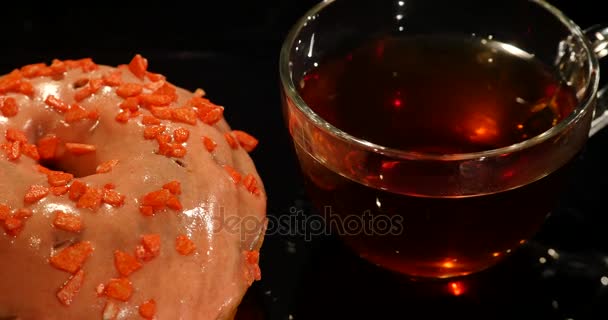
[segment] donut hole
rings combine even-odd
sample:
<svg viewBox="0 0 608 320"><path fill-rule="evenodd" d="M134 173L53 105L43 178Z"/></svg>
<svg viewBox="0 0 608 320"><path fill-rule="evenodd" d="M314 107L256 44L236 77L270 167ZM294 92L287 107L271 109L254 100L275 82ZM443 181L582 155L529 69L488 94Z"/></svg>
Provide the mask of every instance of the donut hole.
<svg viewBox="0 0 608 320"><path fill-rule="evenodd" d="M83 87L87 85L89 81L90 80L86 78L82 78L73 82L72 86L75 90L76 89Z"/></svg>
<svg viewBox="0 0 608 320"><path fill-rule="evenodd" d="M50 159L40 160L40 165L55 171L61 171L72 174L76 178L86 177L97 173L98 160L95 154L83 155L73 155L65 152L63 155Z"/></svg>

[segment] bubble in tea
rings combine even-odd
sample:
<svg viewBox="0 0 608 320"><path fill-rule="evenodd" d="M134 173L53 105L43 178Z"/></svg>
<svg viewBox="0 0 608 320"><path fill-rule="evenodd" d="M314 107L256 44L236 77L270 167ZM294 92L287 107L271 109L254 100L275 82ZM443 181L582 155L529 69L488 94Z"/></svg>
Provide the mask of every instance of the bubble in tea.
<svg viewBox="0 0 608 320"><path fill-rule="evenodd" d="M357 48L327 58L307 73L300 83L299 93L310 108L329 123L353 136L383 146L406 151L437 155L480 152L513 145L543 133L570 115L578 103L574 90L566 85L545 65L531 54L512 45L487 39L432 36L374 39ZM463 196L424 196L397 189L379 189L351 179L322 165L297 145L309 194L320 211L344 217L367 213L377 217L400 217L402 231L398 235L351 233L342 237L346 244L363 257L380 266L413 276L444 277L466 274L480 270L507 255L537 231L556 202L567 171L566 166L539 180L503 191ZM396 163L382 163L376 176L397 183L412 176L411 166L406 168ZM467 166L465 162L460 169L463 175L481 175L474 164ZM351 161L346 157L335 161ZM503 179L510 178L507 171Z"/></svg>

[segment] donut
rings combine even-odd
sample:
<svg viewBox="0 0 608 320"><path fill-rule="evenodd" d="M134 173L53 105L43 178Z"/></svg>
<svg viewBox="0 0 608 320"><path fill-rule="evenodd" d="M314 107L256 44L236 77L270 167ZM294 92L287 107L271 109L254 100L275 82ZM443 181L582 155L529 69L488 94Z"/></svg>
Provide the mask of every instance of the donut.
<svg viewBox="0 0 608 320"><path fill-rule="evenodd" d="M266 224L266 195L262 181L249 154L259 145L256 138L242 130L232 130L223 117L224 108L209 100L202 89L191 92L173 85L162 75L148 71L148 60L137 54L128 64L113 67L97 64L90 58L27 65L0 78L0 260L0 319L232 319L247 289L261 276L258 260Z"/></svg>

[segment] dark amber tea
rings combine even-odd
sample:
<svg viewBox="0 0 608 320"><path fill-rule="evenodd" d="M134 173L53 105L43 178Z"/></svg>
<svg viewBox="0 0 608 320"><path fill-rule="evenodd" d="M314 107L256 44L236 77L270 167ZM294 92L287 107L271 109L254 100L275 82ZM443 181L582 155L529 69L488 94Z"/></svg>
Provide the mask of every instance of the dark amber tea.
<svg viewBox="0 0 608 320"><path fill-rule="evenodd" d="M402 38L384 38L372 41L358 48L319 62L317 67L309 71L300 83L300 94L309 107L323 119L350 135L385 147L428 154L453 154L477 152L500 148L521 142L543 133L569 115L578 103L574 91L562 83L551 70L532 55L512 45L485 39L429 36ZM414 276L445 277L465 274L479 270L493 264L534 234L555 204L567 170L562 168L541 179L517 187L465 196L416 194L397 187L382 190L354 180L327 168L296 144L311 197L321 212L344 217L368 213L374 216L398 217L402 228L398 234L356 232L343 235L344 241L363 257L383 267ZM390 185L397 186L412 175L411 166L405 168L397 162L382 164L375 178L395 182ZM511 179L507 171L501 179ZM335 161L352 161L346 157Z"/></svg>

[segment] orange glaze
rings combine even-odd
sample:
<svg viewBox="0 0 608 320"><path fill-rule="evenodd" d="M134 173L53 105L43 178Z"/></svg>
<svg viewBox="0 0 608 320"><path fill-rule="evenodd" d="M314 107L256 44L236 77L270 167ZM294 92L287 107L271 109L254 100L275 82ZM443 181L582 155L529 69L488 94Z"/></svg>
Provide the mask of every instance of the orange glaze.
<svg viewBox="0 0 608 320"><path fill-rule="evenodd" d="M248 153L258 144L254 137L234 132L223 118L224 109L205 98L202 89L195 94L169 84L162 75L148 72L148 61L138 55L130 64L119 68L97 65L90 59L64 61L54 60L50 67L40 64L27 66L0 79L0 259L5 262L0 264L0 318L39 319L102 319L102 315L116 315L116 319L140 319L143 315L166 319L231 319L252 280L259 278L256 255L262 243L265 221L266 197L262 182ZM247 223L248 229L241 229L239 224L224 224L235 217ZM254 229L244 217L253 217L259 222Z"/></svg>

